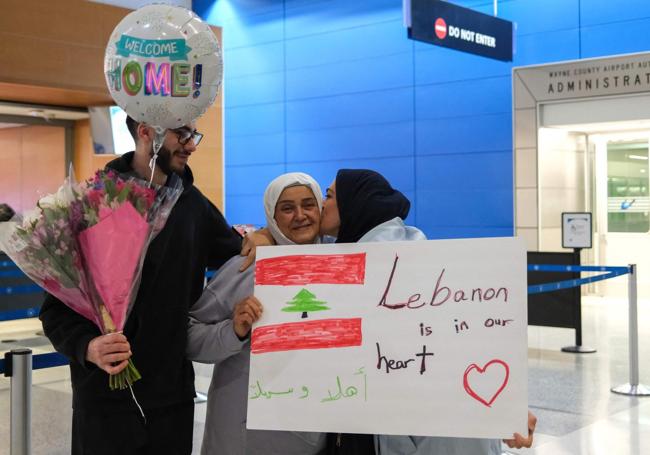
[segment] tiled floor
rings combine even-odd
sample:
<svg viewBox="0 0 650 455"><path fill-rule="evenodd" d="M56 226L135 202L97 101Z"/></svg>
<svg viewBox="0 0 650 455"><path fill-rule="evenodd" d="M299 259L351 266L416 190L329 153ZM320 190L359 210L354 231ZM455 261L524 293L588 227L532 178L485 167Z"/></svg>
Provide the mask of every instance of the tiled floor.
<svg viewBox="0 0 650 455"><path fill-rule="evenodd" d="M590 297L583 299L583 344L597 349L597 353L577 355L560 352L561 347L573 344L573 330L536 327L529 327L529 406L539 419L534 447L529 450L510 450L511 453L537 455L640 455L650 454L650 397L638 398L617 395L610 392L611 387L628 382L628 334L627 303L623 300ZM68 367L46 369L33 372L32 445L34 455L61 455L69 453L69 438L71 415L70 405L71 401ZM40 328L37 319L0 323L0 352L27 345L37 353L51 350L44 338L35 335ZM639 351L641 384L650 385L650 301L640 300L639 305ZM9 454L9 380L0 376L0 454ZM198 453L205 419L205 404L199 404L196 409L195 422L195 453ZM207 391L212 368L197 364L197 390Z"/></svg>

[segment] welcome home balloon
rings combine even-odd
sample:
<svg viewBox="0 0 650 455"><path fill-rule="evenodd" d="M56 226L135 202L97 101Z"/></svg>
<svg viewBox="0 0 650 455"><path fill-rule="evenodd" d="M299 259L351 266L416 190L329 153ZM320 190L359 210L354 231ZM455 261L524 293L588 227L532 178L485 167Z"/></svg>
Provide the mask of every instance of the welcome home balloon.
<svg viewBox="0 0 650 455"><path fill-rule="evenodd" d="M214 102L222 81L222 57L219 43L209 27L196 14L182 7L156 4L145 6L127 15L116 27L111 35L105 52L104 69L107 84L114 101L137 121L164 128L176 128L194 121Z"/></svg>

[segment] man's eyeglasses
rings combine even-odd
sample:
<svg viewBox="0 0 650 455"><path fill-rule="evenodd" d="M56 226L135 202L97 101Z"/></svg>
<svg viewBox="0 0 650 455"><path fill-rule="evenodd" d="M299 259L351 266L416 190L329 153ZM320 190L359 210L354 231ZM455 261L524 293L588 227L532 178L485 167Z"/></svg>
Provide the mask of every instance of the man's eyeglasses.
<svg viewBox="0 0 650 455"><path fill-rule="evenodd" d="M169 130L178 136L178 142L182 145L186 145L191 139L196 147L201 141L204 135L196 130L192 131L186 128L181 128L179 129L175 129Z"/></svg>

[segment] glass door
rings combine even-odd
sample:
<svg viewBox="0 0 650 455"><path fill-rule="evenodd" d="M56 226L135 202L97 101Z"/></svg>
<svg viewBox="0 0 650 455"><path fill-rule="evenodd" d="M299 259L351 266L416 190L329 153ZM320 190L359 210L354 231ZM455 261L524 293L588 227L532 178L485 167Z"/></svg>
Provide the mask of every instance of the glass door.
<svg viewBox="0 0 650 455"><path fill-rule="evenodd" d="M638 272L638 297L650 298L650 229L650 215L649 146L650 130L646 132L602 134L596 144L596 171L597 223L599 254L599 265L623 266L629 264L637 264ZM604 281L598 286L600 293L612 296L627 297L627 280L618 278Z"/></svg>
<svg viewBox="0 0 650 455"><path fill-rule="evenodd" d="M608 233L647 233L650 229L650 198L648 174L648 141L620 142L611 142L607 144L607 219Z"/></svg>

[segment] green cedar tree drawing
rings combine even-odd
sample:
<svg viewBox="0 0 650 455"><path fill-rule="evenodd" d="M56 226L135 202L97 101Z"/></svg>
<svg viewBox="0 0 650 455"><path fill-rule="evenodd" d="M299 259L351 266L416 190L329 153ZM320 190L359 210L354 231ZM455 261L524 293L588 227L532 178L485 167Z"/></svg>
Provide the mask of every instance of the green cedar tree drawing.
<svg viewBox="0 0 650 455"><path fill-rule="evenodd" d="M282 311L289 312L302 312L301 318L308 318L308 312L326 310L331 308L325 306L326 302L317 300L314 294L303 288L297 293L291 301L287 302L287 306L282 309Z"/></svg>

